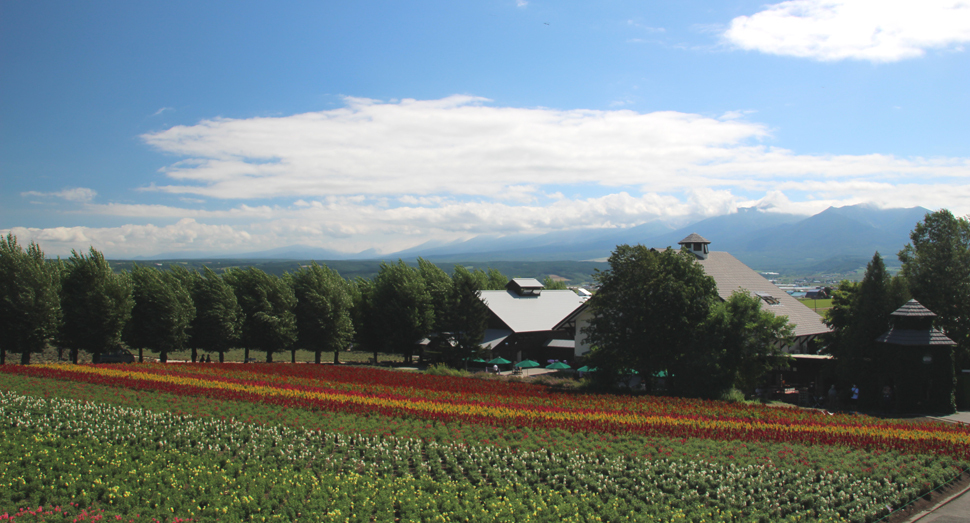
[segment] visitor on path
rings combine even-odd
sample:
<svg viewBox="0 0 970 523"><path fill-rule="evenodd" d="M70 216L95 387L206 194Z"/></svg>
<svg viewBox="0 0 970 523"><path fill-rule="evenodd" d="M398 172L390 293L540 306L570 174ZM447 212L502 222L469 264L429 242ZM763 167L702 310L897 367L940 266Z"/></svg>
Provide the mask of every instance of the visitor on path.
<svg viewBox="0 0 970 523"><path fill-rule="evenodd" d="M832 384L828 392L828 410L833 411L837 410L838 394L835 384Z"/></svg>
<svg viewBox="0 0 970 523"><path fill-rule="evenodd" d="M499 372L499 368L497 364L495 364L494 366L493 364L493 369L494 373L498 374Z"/></svg>
<svg viewBox="0 0 970 523"><path fill-rule="evenodd" d="M857 385L853 383L851 390L850 404L853 410L857 410L857 408L859 397L859 389Z"/></svg>

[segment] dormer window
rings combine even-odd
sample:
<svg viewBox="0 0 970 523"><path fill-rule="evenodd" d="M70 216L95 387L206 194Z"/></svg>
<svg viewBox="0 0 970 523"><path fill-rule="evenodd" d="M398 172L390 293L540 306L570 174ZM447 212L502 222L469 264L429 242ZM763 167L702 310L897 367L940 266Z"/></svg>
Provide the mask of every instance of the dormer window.
<svg viewBox="0 0 970 523"><path fill-rule="evenodd" d="M762 299L766 303L770 305L776 305L780 304L780 300L769 293L763 292L757 292L756 295Z"/></svg>
<svg viewBox="0 0 970 523"><path fill-rule="evenodd" d="M536 297L540 295L544 285L534 278L514 278L506 285L506 289L522 297Z"/></svg>

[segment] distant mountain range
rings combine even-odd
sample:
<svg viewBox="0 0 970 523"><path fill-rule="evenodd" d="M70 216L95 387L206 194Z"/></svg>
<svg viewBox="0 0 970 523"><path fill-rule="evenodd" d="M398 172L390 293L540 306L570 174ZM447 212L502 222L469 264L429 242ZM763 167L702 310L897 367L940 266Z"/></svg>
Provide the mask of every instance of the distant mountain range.
<svg viewBox="0 0 970 523"><path fill-rule="evenodd" d="M609 256L617 244L638 244L656 248L677 247L677 243L691 233L697 233L711 241L711 251L728 251L752 268L762 271L829 273L847 273L865 265L876 251L881 252L888 266L899 265L895 254L908 243L910 232L929 210L922 207L887 209L862 204L837 208L831 207L813 216L773 213L754 208L741 209L735 213L709 218L675 230L658 221L623 229L591 229L560 231L543 234L481 235L465 241L449 242L430 242L392 254L379 255L373 250L352 254L298 245L259 252L218 256L203 256L208 258L318 260L414 259L420 257L437 262L601 260ZM171 259L179 257L167 254L150 257L154 259Z"/></svg>

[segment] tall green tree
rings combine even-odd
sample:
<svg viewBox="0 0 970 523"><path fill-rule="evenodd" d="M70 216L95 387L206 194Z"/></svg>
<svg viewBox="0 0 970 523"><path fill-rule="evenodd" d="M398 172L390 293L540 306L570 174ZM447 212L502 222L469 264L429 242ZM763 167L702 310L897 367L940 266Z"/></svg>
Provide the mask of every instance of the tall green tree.
<svg viewBox="0 0 970 523"><path fill-rule="evenodd" d="M202 274L194 273L190 290L196 309L196 315L192 323L190 344L195 349L201 349L207 352L218 352L219 363L224 362L225 351L238 346L242 332L244 315L231 286L208 267L204 267Z"/></svg>
<svg viewBox="0 0 970 523"><path fill-rule="evenodd" d="M357 347L366 350L372 351L374 355L374 364L378 363L378 353L383 349L383 338L380 329L380 322L372 303L372 298L374 293L375 281L357 276L350 284L350 291L352 299L351 317L355 332L354 341Z"/></svg>
<svg viewBox="0 0 970 523"><path fill-rule="evenodd" d="M762 299L741 290L733 292L728 300L715 304L706 322L705 337L695 356L688 361L696 369L693 395L716 397L733 387L747 391L754 390L761 382L765 375L773 369L787 364L788 357L781 349L794 341L794 328L785 317L779 317L761 308Z"/></svg>
<svg viewBox="0 0 970 523"><path fill-rule="evenodd" d="M98 362L102 353L120 347L122 332L129 319L134 304L131 279L126 273L115 274L101 253L92 247L87 256L73 251L62 272L61 289L61 303L63 314L63 321L59 339L61 345L70 349L72 362L77 363L79 349L92 354L93 361Z"/></svg>
<svg viewBox="0 0 970 523"><path fill-rule="evenodd" d="M450 327L447 317L452 308L453 288L452 278L443 270L431 262L422 258L418 258L418 271L423 281L429 296L434 319L431 329L431 333L439 335L448 331Z"/></svg>
<svg viewBox="0 0 970 523"><path fill-rule="evenodd" d="M39 246L32 242L26 250L19 246L15 237L9 234L4 238L0 237L0 365L5 364L7 351L21 354L21 364L29 364L31 354L41 352L55 336L60 323L61 314L59 293L60 279L58 264L47 262Z"/></svg>
<svg viewBox="0 0 970 523"><path fill-rule="evenodd" d="M148 349L158 354L161 362L167 362L168 353L184 350L189 340L189 329L196 314L196 310L189 291L185 287L181 278L171 271L161 271L157 268L143 266L135 264L130 275L133 286L134 305L132 309L130 321L125 332L125 338L130 346Z"/></svg>
<svg viewBox="0 0 970 523"><path fill-rule="evenodd" d="M584 333L592 347L591 359L600 370L596 377L607 380L623 369L636 369L645 379L662 371L670 373L670 383L675 385L692 381L690 359L696 356L705 322L718 298L715 281L707 275L690 252L669 250L657 251L641 246L619 245L609 258L610 269L593 274L600 290L589 300L594 315Z"/></svg>
<svg viewBox="0 0 970 523"><path fill-rule="evenodd" d="M292 275L291 282L297 301L295 311L298 334L297 346L315 353L315 361L318 365L321 361L321 351L333 351L333 363L339 363L339 353L346 348L354 337L354 329L351 314L354 303L350 284L335 271L325 266L320 266L314 262L308 267L303 267Z"/></svg>
<svg viewBox="0 0 970 523"><path fill-rule="evenodd" d="M875 342L876 338L888 329L891 313L910 299L903 276L890 277L881 256L876 252L868 264L862 280L857 283L844 280L833 293L832 308L826 311L825 321L834 330L828 337L829 352L836 357L836 367L839 379L846 385L856 384L860 389L860 403L864 406L877 406L883 384L879 382L879 377L887 375L886 361L883 350Z"/></svg>
<svg viewBox="0 0 970 523"><path fill-rule="evenodd" d="M946 208L936 212L926 214L924 220L916 225L910 236L911 243L906 245L898 254L912 297L938 315L938 324L950 339L957 343L954 355L957 368L970 368L970 277L970 219L954 217Z"/></svg>
<svg viewBox="0 0 970 523"><path fill-rule="evenodd" d="M484 336L487 325L489 310L480 297L482 288L483 280L460 265L456 265L452 278L452 295L450 299L451 307L444 315L444 331L449 333L448 351L453 364L466 364L469 359L477 355L481 350L480 343Z"/></svg>
<svg viewBox="0 0 970 523"><path fill-rule="evenodd" d="M497 269L493 268L489 268L487 272L487 282L483 290L504 290L510 279L504 275Z"/></svg>
<svg viewBox="0 0 970 523"><path fill-rule="evenodd" d="M400 261L396 264L382 263L379 273L375 279L369 300L367 328L375 331L377 344L374 348L376 362L376 349L381 348L386 352L402 353L405 362L411 362L415 347L420 340L428 336L434 324L434 313L431 296L418 270Z"/></svg>
<svg viewBox="0 0 970 523"><path fill-rule="evenodd" d="M227 271L223 277L233 290L244 316L241 341L245 351L245 360L249 361L250 350L262 351L266 353L266 362L272 362L274 353L288 350L296 342L297 336L296 317L294 313L296 298L290 285L283 279L266 273L254 267L245 270L237 269Z"/></svg>

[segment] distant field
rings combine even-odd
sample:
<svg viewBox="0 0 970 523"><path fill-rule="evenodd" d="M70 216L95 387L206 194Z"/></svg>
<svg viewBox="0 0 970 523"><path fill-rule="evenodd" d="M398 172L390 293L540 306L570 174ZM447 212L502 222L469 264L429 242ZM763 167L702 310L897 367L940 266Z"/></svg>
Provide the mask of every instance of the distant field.
<svg viewBox="0 0 970 523"><path fill-rule="evenodd" d="M800 299L798 300L808 307L819 312L832 308L832 298L826 299L820 299L816 300L812 299Z"/></svg>

